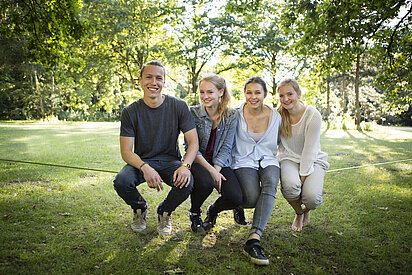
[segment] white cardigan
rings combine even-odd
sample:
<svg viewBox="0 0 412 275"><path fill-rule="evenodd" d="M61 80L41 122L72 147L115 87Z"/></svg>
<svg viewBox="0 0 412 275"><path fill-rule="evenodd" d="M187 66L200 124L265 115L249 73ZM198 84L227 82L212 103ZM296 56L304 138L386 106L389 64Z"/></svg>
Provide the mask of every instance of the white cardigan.
<svg viewBox="0 0 412 275"><path fill-rule="evenodd" d="M235 145L232 151L232 155L233 159L232 164L232 169L235 169L247 167L248 168L259 169L259 163L262 168L265 168L270 165L274 165L279 167L279 163L276 157L277 153L277 147L279 139L279 134L281 122L281 116L276 110L269 106L272 112L271 122L262 138L257 143L247 131L247 125L244 117L243 110L245 103L243 103L238 110L237 117L238 115L238 125L235 136Z"/></svg>
<svg viewBox="0 0 412 275"><path fill-rule="evenodd" d="M324 166L326 170L329 166L327 160L328 156L327 153L321 151L320 138L321 123L322 121L320 113L314 108L310 106L306 106L306 109L300 120L295 124L292 125L292 136L289 138L285 138L281 136L281 144L279 145L278 156L279 163L284 160L289 160L300 164L299 174L302 176L309 176L314 170L313 165L316 163L322 166Z"/></svg>

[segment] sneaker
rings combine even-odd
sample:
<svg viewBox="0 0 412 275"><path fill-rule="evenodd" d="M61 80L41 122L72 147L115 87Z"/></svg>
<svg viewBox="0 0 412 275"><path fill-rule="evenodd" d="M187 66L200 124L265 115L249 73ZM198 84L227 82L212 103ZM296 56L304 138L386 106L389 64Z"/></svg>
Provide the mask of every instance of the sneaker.
<svg viewBox="0 0 412 275"><path fill-rule="evenodd" d="M164 235L170 235L170 234L172 230L171 216L166 212L162 212L164 213L162 215L158 214L158 223L157 230L159 234Z"/></svg>
<svg viewBox="0 0 412 275"><path fill-rule="evenodd" d="M203 226L206 232L213 228L216 223L216 219L217 219L218 215L217 213L213 213L211 210L211 209L213 206L213 204L209 206L207 210L207 216L204 221Z"/></svg>
<svg viewBox="0 0 412 275"><path fill-rule="evenodd" d="M190 213L189 218L190 216L191 224L191 228L192 232L201 234L205 234L205 230L203 226L203 223L201 218L201 214L195 213Z"/></svg>
<svg viewBox="0 0 412 275"><path fill-rule="evenodd" d="M132 230L138 232L138 231L142 231L146 229L146 218L147 210L143 211L142 209L137 209L133 216L133 221L131 224L131 226Z"/></svg>
<svg viewBox="0 0 412 275"><path fill-rule="evenodd" d="M239 225L243 226L247 226L248 224L245 217L244 209L240 207L233 209L233 213L235 222Z"/></svg>
<svg viewBox="0 0 412 275"><path fill-rule="evenodd" d="M265 255L262 247L261 247L259 242L256 242L249 246L245 245L244 247L244 251L248 254L252 262L258 265L269 265L269 261L267 257Z"/></svg>

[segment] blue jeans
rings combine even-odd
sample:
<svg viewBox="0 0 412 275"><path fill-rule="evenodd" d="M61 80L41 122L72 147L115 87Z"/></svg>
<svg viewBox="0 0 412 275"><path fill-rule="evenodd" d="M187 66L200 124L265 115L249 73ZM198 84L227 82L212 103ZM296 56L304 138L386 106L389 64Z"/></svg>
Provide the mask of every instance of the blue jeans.
<svg viewBox="0 0 412 275"><path fill-rule="evenodd" d="M172 188L165 199L160 205L157 211L158 214L163 214L163 212L171 213L182 203L188 198L193 188L193 175L191 178L189 185L181 189L173 185L173 173L181 166L181 162L179 160L173 161L145 160L151 167L157 171L164 182ZM138 191L136 187L145 181L143 175L140 170L128 164L127 163L116 176L114 180L114 188L118 194L133 210L140 209L144 211L147 209L146 201Z"/></svg>
<svg viewBox="0 0 412 275"><path fill-rule="evenodd" d="M243 195L243 202L242 204L244 208L255 208L252 226L250 233L256 233L261 237L272 212L274 205L278 182L279 182L280 170L278 166L271 165L264 168L260 167L256 170L252 168L240 168L235 170L235 173L238 179Z"/></svg>

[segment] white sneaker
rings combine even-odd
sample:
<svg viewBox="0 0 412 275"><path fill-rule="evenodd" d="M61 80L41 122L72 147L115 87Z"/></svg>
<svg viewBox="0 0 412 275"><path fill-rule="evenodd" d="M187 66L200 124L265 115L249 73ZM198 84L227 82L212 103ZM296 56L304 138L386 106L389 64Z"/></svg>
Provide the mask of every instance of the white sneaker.
<svg viewBox="0 0 412 275"><path fill-rule="evenodd" d="M147 211L146 209L143 213L142 210L143 209L137 209L133 216L133 221L131 224L131 226L132 230L138 232L138 231L142 231L146 229L146 217Z"/></svg>
<svg viewBox="0 0 412 275"><path fill-rule="evenodd" d="M157 230L159 234L164 235L170 235L170 234L172 230L171 216L166 212L165 211L162 215L158 215L158 223Z"/></svg>

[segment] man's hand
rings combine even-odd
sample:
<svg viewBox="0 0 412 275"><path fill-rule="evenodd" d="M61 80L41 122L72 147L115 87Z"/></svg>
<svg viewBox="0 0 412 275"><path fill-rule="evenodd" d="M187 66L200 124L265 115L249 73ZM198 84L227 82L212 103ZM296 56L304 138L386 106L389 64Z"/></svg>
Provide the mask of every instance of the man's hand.
<svg viewBox="0 0 412 275"><path fill-rule="evenodd" d="M178 187L181 189L188 186L190 182L191 178L191 174L190 170L186 167L185 166L181 166L174 172L173 177L174 184L177 188Z"/></svg>
<svg viewBox="0 0 412 275"><path fill-rule="evenodd" d="M163 180L162 179L156 170L151 167L149 166L151 165L146 164L141 168L141 172L142 172L145 179L147 183L150 188L156 188L157 190L158 191L163 190L162 182Z"/></svg>

